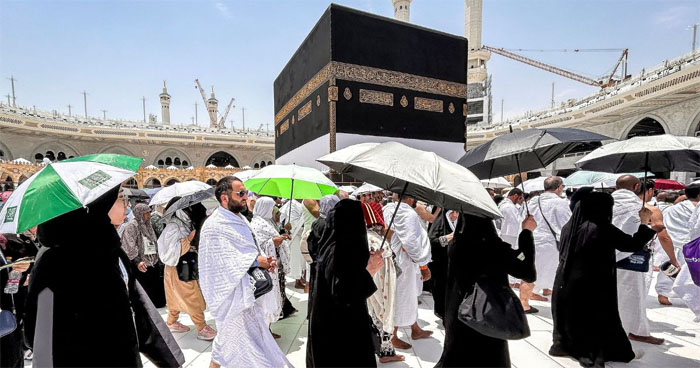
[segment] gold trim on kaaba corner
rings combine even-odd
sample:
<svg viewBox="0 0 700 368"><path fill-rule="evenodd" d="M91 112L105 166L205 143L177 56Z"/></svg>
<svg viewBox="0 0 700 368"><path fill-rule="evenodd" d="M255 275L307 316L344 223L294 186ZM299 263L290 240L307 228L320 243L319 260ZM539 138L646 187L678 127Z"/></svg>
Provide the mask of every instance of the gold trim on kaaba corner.
<svg viewBox="0 0 700 368"><path fill-rule="evenodd" d="M321 102L321 100L320 95L317 95L316 100L316 106L319 107Z"/></svg>
<svg viewBox="0 0 700 368"><path fill-rule="evenodd" d="M337 101L338 99L338 87L336 86L331 86L329 87L328 88L328 101Z"/></svg>
<svg viewBox="0 0 700 368"><path fill-rule="evenodd" d="M365 89L359 89L359 99L360 103L365 103L381 105L388 106L394 106L394 97L392 93L385 92Z"/></svg>
<svg viewBox="0 0 700 368"><path fill-rule="evenodd" d="M455 112L455 108L453 103L451 101L448 107L448 110L451 114Z"/></svg>
<svg viewBox="0 0 700 368"><path fill-rule="evenodd" d="M280 130L280 135L287 131L289 128L289 121L288 119L283 122L285 123L282 123L279 130Z"/></svg>
<svg viewBox="0 0 700 368"><path fill-rule="evenodd" d="M336 148L336 101L330 101L329 104L329 152L335 152Z"/></svg>
<svg viewBox="0 0 700 368"><path fill-rule="evenodd" d="M400 105L405 108L406 106L407 108L408 102L408 101L405 95L403 95L400 101Z"/></svg>
<svg viewBox="0 0 700 368"><path fill-rule="evenodd" d="M367 83L388 87L392 87L459 98L467 98L467 85L448 81L388 70L331 61L312 77L275 115L275 125L280 124L287 115L302 101L309 96L322 84L330 80L330 85L335 85L335 79ZM330 95L328 101L334 101Z"/></svg>
<svg viewBox="0 0 700 368"><path fill-rule="evenodd" d="M312 109L312 101L309 101L303 105L298 111L297 114L298 118L297 121L300 121L305 117L311 113Z"/></svg>
<svg viewBox="0 0 700 368"><path fill-rule="evenodd" d="M467 103L463 104L463 116L466 117L467 115L467 104L465 104Z"/></svg>
<svg viewBox="0 0 700 368"><path fill-rule="evenodd" d="M347 86L344 90L343 95L346 100L350 100L352 98L352 94L349 88Z"/></svg>
<svg viewBox="0 0 700 368"><path fill-rule="evenodd" d="M443 100L438 100L420 97L414 97L414 109L435 112L443 112Z"/></svg>

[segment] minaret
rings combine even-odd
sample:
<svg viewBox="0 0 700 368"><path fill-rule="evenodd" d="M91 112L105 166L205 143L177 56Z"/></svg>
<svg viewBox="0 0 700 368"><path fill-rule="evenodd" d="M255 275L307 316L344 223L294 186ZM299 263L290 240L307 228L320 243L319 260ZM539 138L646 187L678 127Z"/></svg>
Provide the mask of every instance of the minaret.
<svg viewBox="0 0 700 368"><path fill-rule="evenodd" d="M211 91L211 95L209 99L207 101L207 108L210 118L210 127L213 128L217 128L218 126L217 120L218 106L218 101L215 97L214 91L212 85Z"/></svg>
<svg viewBox="0 0 700 368"><path fill-rule="evenodd" d="M392 0L394 8L394 18L401 21L406 22L410 22L410 5L413 0Z"/></svg>
<svg viewBox="0 0 700 368"><path fill-rule="evenodd" d="M161 105L162 125L170 125L170 113L169 109L170 103L170 96L167 91L166 82L164 79L163 89L162 92L159 96Z"/></svg>
<svg viewBox="0 0 700 368"><path fill-rule="evenodd" d="M486 64L491 55L489 51L482 49L482 22L483 0L465 0L465 36L468 42L467 69L468 95L471 96L468 100L467 124L489 123L491 119L491 104L490 79L488 75Z"/></svg>

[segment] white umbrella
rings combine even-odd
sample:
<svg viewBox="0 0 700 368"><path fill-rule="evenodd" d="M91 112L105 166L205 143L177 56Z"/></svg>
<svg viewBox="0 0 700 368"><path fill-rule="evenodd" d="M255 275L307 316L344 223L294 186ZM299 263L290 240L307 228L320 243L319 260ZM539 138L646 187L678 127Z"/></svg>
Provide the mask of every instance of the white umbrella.
<svg viewBox="0 0 700 368"><path fill-rule="evenodd" d="M172 198L185 196L204 190L211 189L211 186L201 181L192 180L180 183L176 183L170 186L164 188L155 194L149 203L150 206L155 206L168 203Z"/></svg>
<svg viewBox="0 0 700 368"><path fill-rule="evenodd" d="M412 196L420 200L445 208L489 218L499 218L503 216L477 177L464 167L441 157L434 153L411 148L396 142L366 143L353 145L321 157L318 161L330 167L340 174L347 174L354 178L370 182L384 189Z"/></svg>
<svg viewBox="0 0 700 368"><path fill-rule="evenodd" d="M361 195L365 193L371 193L376 192L383 191L383 189L377 186L367 183L365 183L350 194L355 195Z"/></svg>
<svg viewBox="0 0 700 368"><path fill-rule="evenodd" d="M512 184L502 177L495 177L497 178L485 179L481 180L481 182L485 188L500 189L506 188L508 187L512 187Z"/></svg>
<svg viewBox="0 0 700 368"><path fill-rule="evenodd" d="M359 188L353 185L346 185L338 187L338 189L348 193L351 193L355 191L355 190Z"/></svg>
<svg viewBox="0 0 700 368"><path fill-rule="evenodd" d="M260 170L243 170L245 171L240 171L233 174L232 176L233 176L239 179L244 182L249 179L251 178L260 172Z"/></svg>
<svg viewBox="0 0 700 368"><path fill-rule="evenodd" d="M517 187L522 189L524 193L530 193L538 191L544 191L544 181L548 178L544 176L541 176L536 178L527 180Z"/></svg>

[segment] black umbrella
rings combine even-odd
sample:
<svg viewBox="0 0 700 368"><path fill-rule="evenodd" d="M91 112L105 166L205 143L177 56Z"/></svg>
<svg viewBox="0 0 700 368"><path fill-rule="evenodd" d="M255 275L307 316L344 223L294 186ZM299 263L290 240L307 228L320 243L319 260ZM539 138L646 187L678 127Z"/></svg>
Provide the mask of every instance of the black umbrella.
<svg viewBox="0 0 700 368"><path fill-rule="evenodd" d="M528 171L545 167L570 151L583 145L613 139L606 136L584 130L571 128L550 128L548 129L530 129L517 131L502 135L488 142L471 149L461 158L456 162L468 169L480 179L486 179Z"/></svg>
<svg viewBox="0 0 700 368"><path fill-rule="evenodd" d="M184 196L179 199L170 206L163 216L160 221L164 222L168 221L171 217L175 215L176 211L189 207L195 204L200 203L210 198L214 198L215 196L214 188L210 188L205 190L199 191L189 195Z"/></svg>

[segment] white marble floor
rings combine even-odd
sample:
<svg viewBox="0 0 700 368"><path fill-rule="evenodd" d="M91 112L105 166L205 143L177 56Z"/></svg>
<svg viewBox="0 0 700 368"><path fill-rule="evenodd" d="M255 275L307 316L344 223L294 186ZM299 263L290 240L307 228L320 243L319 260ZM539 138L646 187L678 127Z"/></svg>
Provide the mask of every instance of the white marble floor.
<svg viewBox="0 0 700 368"><path fill-rule="evenodd" d="M662 306L657 303L655 296L650 295L647 299L648 316L650 320L653 335L666 339L665 345L657 346L632 342L634 349L644 351L643 357L628 364L609 364L610 367L628 367L632 368L651 367L700 367L700 323L693 322L694 314L678 299L672 299L674 306ZM552 322L550 302L532 302L541 312L536 315L529 315L528 319L532 335L524 340L509 342L512 364L518 368L579 367L578 362L567 358L556 358L549 356L547 352L551 344ZM406 356L405 362L391 363L383 365L391 368L412 367L433 367L440 357L444 338L444 330L436 324L436 318L432 311L432 298L427 292L420 297L422 303L419 307L419 324L424 328L434 331L432 338L411 342L409 331L400 329L399 336L413 344L413 349L397 351ZM287 290L294 306L300 310L296 315L273 324L271 330L283 336L276 341L295 367L305 367L305 357L307 334L306 308L307 304L307 295L293 288L289 282ZM183 314L180 319L181 323L193 327L189 333L174 334L184 353L186 360L185 367L208 367L211 355L211 343L197 340L192 323L188 316ZM154 366L144 358L145 368ZM162 309L161 314L165 320L167 311ZM207 312L206 319L213 323L211 317ZM28 367L32 362L24 361ZM344 327L339 326L339 334Z"/></svg>
<svg viewBox="0 0 700 368"><path fill-rule="evenodd" d="M693 322L694 314L678 299L671 299L675 306L662 306L657 303L655 296L650 295L647 299L648 314L651 324L653 335L667 339L663 346L655 346L633 342L634 350L644 350L643 358L627 364L610 364L611 368L627 366L631 368L646 367L700 367L700 323ZM552 322L550 302L533 302L540 310L540 314L527 316L533 334L525 340L509 342L512 363L516 368L579 367L578 362L567 358L556 358L549 356L547 352L551 344ZM432 298L427 292L420 297L422 303L419 307L419 325L435 332L432 338L415 341L410 341L410 333L406 330L400 331L400 338L408 339L413 346L412 350L398 351L407 357L405 362L385 364L385 366L394 368L407 367L433 367L440 357L444 338L444 330L437 326L436 319L432 311ZM300 311L296 315L273 324L272 330L283 336L276 341L295 367L304 367L307 335L307 323L306 318L307 294L300 293L301 290L292 288L289 282L287 291L294 305ZM187 359L184 367L208 367L211 355L211 344L196 339L196 334L192 331L188 333L175 335ZM192 327L191 322L187 316L182 315L181 322ZM167 312L163 310L161 314L166 317ZM338 333L342 333L341 325ZM152 366L149 362L145 366Z"/></svg>

